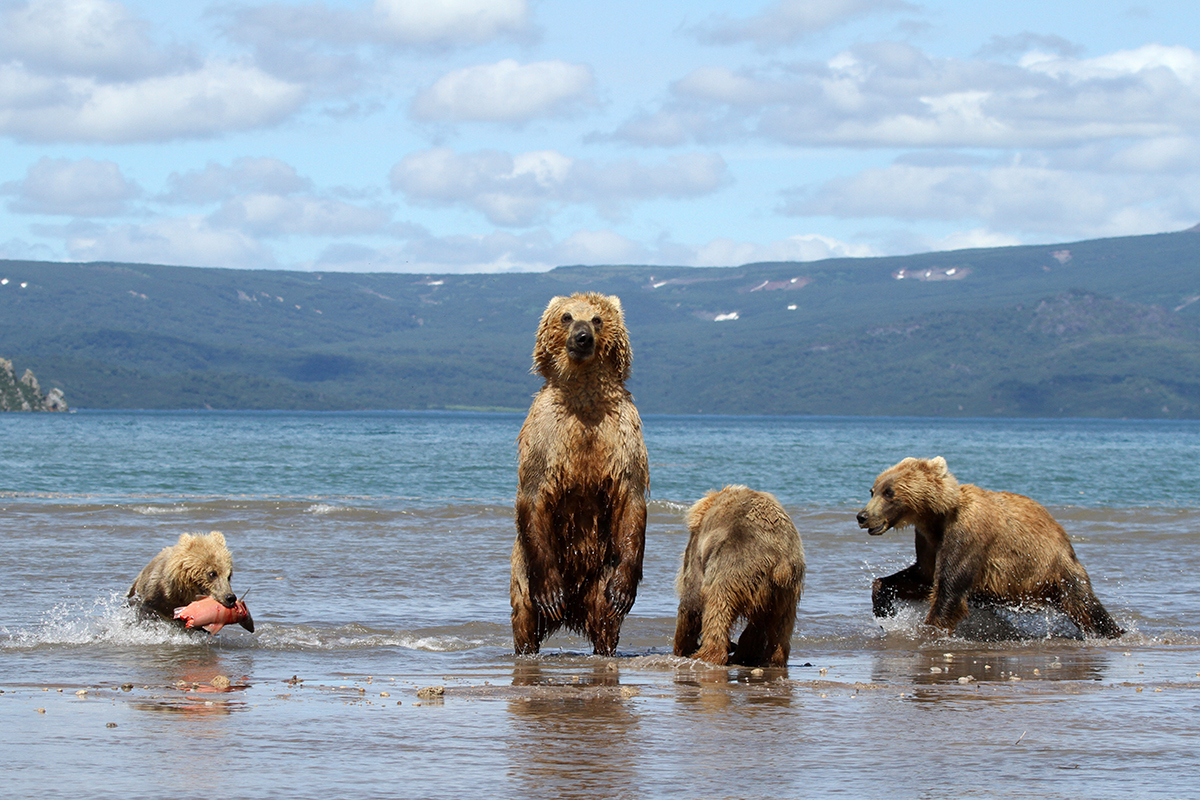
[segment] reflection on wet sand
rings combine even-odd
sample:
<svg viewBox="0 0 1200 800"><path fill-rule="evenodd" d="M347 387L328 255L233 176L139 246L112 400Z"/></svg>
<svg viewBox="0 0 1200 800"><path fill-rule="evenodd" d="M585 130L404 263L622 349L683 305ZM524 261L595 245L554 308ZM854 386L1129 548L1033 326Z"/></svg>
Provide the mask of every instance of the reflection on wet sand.
<svg viewBox="0 0 1200 800"><path fill-rule="evenodd" d="M514 666L512 686L538 686L561 685L590 686L619 686L619 666L615 660L597 664L584 665L578 669L564 669L562 665L548 668L538 661L521 661Z"/></svg>
<svg viewBox="0 0 1200 800"><path fill-rule="evenodd" d="M786 706L790 705L795 684L787 679L788 673L786 668L767 668L721 667L698 662L691 662L677 671L675 681L677 702L681 704L692 704L706 711L722 710L735 705L752 704L762 704Z"/></svg>
<svg viewBox="0 0 1200 800"><path fill-rule="evenodd" d="M1004 649L984 644L960 642L941 642L924 646L917 650L885 650L876 655L872 673L872 682L896 684L910 683L919 686L1031 681L1074 681L1097 682L1105 680L1111 654L1106 651L1092 650L1072 642L1060 643L1049 642L1045 648Z"/></svg>
<svg viewBox="0 0 1200 800"><path fill-rule="evenodd" d="M619 686L619 675L614 662L564 674L561 669L549 670L533 663L518 664L513 672L513 686L535 689L510 697L508 705L511 733L504 742L509 759L508 773L517 788L516 797L610 797L638 793L644 785L638 770L641 752L640 715L629 699L637 694L636 689Z"/></svg>
<svg viewBox="0 0 1200 800"><path fill-rule="evenodd" d="M187 656L167 659L162 665L162 683L170 688L155 696L135 696L130 705L139 710L201 716L223 716L247 708L239 693L251 687L244 679L229 677L222 665L220 653L212 650L205 650L198 653L189 652Z"/></svg>

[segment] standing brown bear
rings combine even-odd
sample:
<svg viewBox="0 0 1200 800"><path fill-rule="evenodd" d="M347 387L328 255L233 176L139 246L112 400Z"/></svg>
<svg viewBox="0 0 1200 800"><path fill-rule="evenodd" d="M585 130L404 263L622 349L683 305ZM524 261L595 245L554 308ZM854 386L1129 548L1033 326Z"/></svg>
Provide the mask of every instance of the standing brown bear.
<svg viewBox="0 0 1200 800"><path fill-rule="evenodd" d="M181 533L176 544L162 549L142 570L134 581L128 593L130 600L146 612L169 621L173 620L175 609L186 606L201 597L210 597L226 608L234 608L238 600L231 587L233 562L223 534L217 530L206 534ZM251 633L255 628L248 614L239 623Z"/></svg>
<svg viewBox="0 0 1200 800"><path fill-rule="evenodd" d="M619 298L592 292L551 299L540 320L534 352L534 370L546 380L534 399L518 438L518 486L515 504L517 535L512 553L510 594L515 651L519 654L537 653L543 640L562 626L588 636L596 654L611 655L616 651L622 621L632 606L642 574L647 507L648 465L640 418L625 385L633 357Z"/></svg>
<svg viewBox="0 0 1200 800"><path fill-rule="evenodd" d="M735 484L707 494L690 508L686 517L690 535L676 582L680 600L673 653L721 665L731 662L745 666L786 667L805 570L805 559L801 539L790 518L774 496ZM731 628L741 618L747 622L735 648L730 641Z"/></svg>
<svg viewBox="0 0 1200 800"><path fill-rule="evenodd" d="M1079 562L1065 532L1042 505L1023 495L985 490L970 484L959 484L941 456L930 460L907 458L881 473L874 482L869 503L857 514L858 525L872 535L908 525L914 526L917 563L892 575L874 580L872 594L874 616L889 616L896 613L895 600L928 600L931 604L925 622L951 633L968 612L968 600L984 603L1045 603L1065 613L1084 633L1115 639L1124 633L1095 596L1087 572Z"/></svg>

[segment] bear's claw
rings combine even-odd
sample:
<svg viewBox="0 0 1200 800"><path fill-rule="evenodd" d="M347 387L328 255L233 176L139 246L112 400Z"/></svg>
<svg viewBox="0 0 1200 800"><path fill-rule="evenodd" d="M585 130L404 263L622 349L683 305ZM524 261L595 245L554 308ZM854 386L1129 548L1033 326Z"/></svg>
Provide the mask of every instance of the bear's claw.
<svg viewBox="0 0 1200 800"><path fill-rule="evenodd" d="M562 620L566 606L564 593L560 590L557 590L541 594L534 598L534 604L541 615L557 622Z"/></svg>

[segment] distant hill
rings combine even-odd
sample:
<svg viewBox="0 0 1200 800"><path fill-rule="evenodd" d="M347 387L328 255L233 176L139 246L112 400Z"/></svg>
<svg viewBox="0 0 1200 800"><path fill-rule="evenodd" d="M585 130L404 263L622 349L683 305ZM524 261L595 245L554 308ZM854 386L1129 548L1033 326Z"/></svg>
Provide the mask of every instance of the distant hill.
<svg viewBox="0 0 1200 800"><path fill-rule="evenodd" d="M643 413L797 414L1200 418L1200 231L1048 245L979 249L898 257L752 264L731 268L621 266L561 267L547 273L456 275L309 273L103 263L69 264L0 260L0 351L63 390L76 408L371 409L485 408L523 410L541 382L529 372L535 325L550 296L588 289L620 295L634 344L633 392Z"/></svg>

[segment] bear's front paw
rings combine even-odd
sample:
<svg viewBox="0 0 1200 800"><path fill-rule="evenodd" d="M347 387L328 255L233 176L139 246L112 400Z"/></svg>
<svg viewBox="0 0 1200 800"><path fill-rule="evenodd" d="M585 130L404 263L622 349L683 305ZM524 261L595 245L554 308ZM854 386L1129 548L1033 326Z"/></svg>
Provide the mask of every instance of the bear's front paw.
<svg viewBox="0 0 1200 800"><path fill-rule="evenodd" d="M561 588L548 587L533 597L535 607L540 615L550 620L561 621L565 612L565 595Z"/></svg>
<svg viewBox="0 0 1200 800"><path fill-rule="evenodd" d="M636 588L628 585L624 582L611 580L606 588L606 599L610 609L610 614L615 617L623 617L630 611L636 596Z"/></svg>

